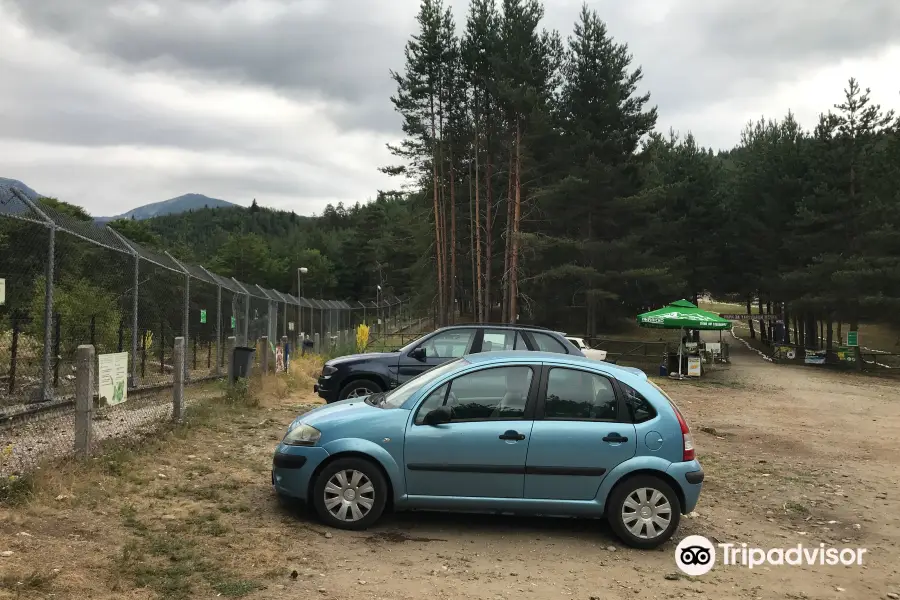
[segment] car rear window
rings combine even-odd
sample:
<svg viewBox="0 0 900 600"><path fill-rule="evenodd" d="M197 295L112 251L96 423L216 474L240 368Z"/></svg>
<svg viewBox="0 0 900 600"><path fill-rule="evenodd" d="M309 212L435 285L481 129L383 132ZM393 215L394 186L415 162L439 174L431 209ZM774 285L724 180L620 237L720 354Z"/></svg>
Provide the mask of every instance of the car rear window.
<svg viewBox="0 0 900 600"><path fill-rule="evenodd" d="M535 332L531 332L531 334L540 351L564 354L568 354L568 352L564 345L552 336L544 333Z"/></svg>
<svg viewBox="0 0 900 600"><path fill-rule="evenodd" d="M656 417L657 413L653 406L645 397L632 387L622 382L619 382L624 395L630 418L635 423L640 423L648 421Z"/></svg>

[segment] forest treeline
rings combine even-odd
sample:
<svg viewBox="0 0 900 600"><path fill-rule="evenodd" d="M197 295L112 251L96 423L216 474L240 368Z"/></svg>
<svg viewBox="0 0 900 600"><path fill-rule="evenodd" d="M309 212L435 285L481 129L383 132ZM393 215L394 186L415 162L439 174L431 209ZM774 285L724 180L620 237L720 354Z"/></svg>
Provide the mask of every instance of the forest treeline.
<svg viewBox="0 0 900 600"><path fill-rule="evenodd" d="M454 305L465 303L479 319L526 320L593 332L612 320L679 298L711 293L786 315L812 338L818 322L827 322L830 342L833 322L848 322L853 330L861 319L897 321L900 304L900 124L894 112L872 103L869 91L851 78L836 104L826 107L811 130L804 129L792 114L747 124L735 149L715 152L700 145L692 135L661 134L649 94L638 92L642 74L624 43L615 40L598 14L585 6L569 37L542 28L543 7L539 0L472 0L464 24L456 25L449 7L438 0L422 0L417 30L407 43L403 68L393 73L397 90L391 101L402 116L405 141L392 149L401 161L385 171L414 178L421 190L408 200L431 211L431 253L435 267L430 287L445 321L452 319Z"/></svg>
<svg viewBox="0 0 900 600"><path fill-rule="evenodd" d="M423 0L402 64L392 74L397 90L390 100L403 119L403 142L392 147L397 164L383 166L405 191L382 191L373 202L327 208L321 216L309 217L259 207L210 209L141 221L117 221L111 225L129 238L230 276L285 291L297 291L296 267L308 267L303 285L308 296L344 299L375 299L376 287L411 300L446 323L462 315L480 320L527 321L590 335L648 308L707 293L789 316L797 330L813 337L817 322L829 324L900 320L900 122L894 113L873 103L868 89L852 78L823 109L817 122L804 126L791 114L747 123L735 148L725 151L705 148L690 134L662 134L650 93L639 92L642 76L625 43L614 39L597 12L584 8L568 37L542 28L543 8L538 0L472 0L464 23L455 23L450 8L439 0Z"/></svg>

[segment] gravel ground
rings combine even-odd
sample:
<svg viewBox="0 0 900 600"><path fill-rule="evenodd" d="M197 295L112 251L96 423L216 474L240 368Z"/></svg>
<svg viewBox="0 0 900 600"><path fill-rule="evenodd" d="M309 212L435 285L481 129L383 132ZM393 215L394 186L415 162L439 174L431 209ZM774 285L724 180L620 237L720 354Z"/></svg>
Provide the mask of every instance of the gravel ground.
<svg viewBox="0 0 900 600"><path fill-rule="evenodd" d="M270 406L233 416L182 438L172 439L113 474L96 469L71 475L26 508L0 510L0 567L22 583L9 598L196 598L237 597L272 600L303 598L444 599L572 598L582 600L630 598L704 598L720 600L897 598L900 590L897 560L900 543L900 480L896 458L900 449L900 390L895 381L773 364L735 343L730 367L718 367L699 382L664 382L690 422L707 478L696 514L686 517L674 539L655 552L624 548L601 521L413 513L388 516L369 532L328 530L305 513L283 509L274 498L269 481L272 448L311 394L293 394ZM768 549L825 544L867 549L864 565L739 567L717 564L710 573L693 579L679 575L674 560L675 544L692 533L718 541Z"/></svg>
<svg viewBox="0 0 900 600"><path fill-rule="evenodd" d="M0 430L0 449L7 448L12 449L0 455L0 476L17 475L31 471L43 462L72 455L74 451L74 408L69 408L43 417L39 416L27 422L14 422ZM122 404L97 410L93 421L92 442L96 445L110 439L139 439L171 420L172 412L171 390L164 391L130 399ZM204 387L196 388L187 387L185 394L186 406L208 396L211 392Z"/></svg>

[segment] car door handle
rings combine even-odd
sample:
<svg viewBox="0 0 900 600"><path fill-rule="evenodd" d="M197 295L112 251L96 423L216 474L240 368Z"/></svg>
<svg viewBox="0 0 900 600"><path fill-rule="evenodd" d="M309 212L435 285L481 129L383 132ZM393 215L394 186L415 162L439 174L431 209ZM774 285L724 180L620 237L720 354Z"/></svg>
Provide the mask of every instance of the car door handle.
<svg viewBox="0 0 900 600"><path fill-rule="evenodd" d="M617 433L611 433L601 439L605 442L614 443L620 443L627 442L629 438L624 437Z"/></svg>
<svg viewBox="0 0 900 600"><path fill-rule="evenodd" d="M500 435L498 439L505 440L512 440L519 441L524 440L526 436L514 430L508 430Z"/></svg>

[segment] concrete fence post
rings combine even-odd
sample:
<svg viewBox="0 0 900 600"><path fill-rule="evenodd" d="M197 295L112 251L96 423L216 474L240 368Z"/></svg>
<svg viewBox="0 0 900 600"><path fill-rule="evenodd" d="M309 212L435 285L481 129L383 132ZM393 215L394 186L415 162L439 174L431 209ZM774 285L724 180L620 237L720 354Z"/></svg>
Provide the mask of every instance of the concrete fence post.
<svg viewBox="0 0 900 600"><path fill-rule="evenodd" d="M261 340L262 346L262 357L261 355L262 371L263 375L268 375L269 359L269 340L268 336L262 336Z"/></svg>
<svg viewBox="0 0 900 600"><path fill-rule="evenodd" d="M174 366L173 405L173 419L176 423L182 421L184 412L185 354L185 337L176 337L175 341L173 357Z"/></svg>
<svg viewBox="0 0 900 600"><path fill-rule="evenodd" d="M86 459L91 453L92 432L93 400L95 384L95 348L91 345L81 345L77 348L76 361L76 400L74 448L77 459Z"/></svg>
<svg viewBox="0 0 900 600"><path fill-rule="evenodd" d="M235 370L234 359L234 350L236 343L236 336L229 336L226 341L225 350L225 358L227 361L227 373L228 385L229 387L233 386Z"/></svg>
<svg viewBox="0 0 900 600"><path fill-rule="evenodd" d="M318 353L321 352L320 335L317 331L314 335L314 352Z"/></svg>

